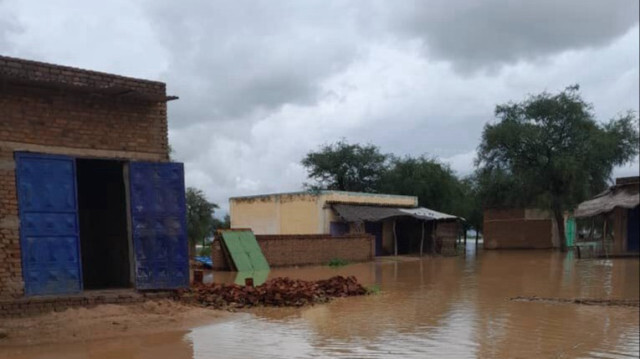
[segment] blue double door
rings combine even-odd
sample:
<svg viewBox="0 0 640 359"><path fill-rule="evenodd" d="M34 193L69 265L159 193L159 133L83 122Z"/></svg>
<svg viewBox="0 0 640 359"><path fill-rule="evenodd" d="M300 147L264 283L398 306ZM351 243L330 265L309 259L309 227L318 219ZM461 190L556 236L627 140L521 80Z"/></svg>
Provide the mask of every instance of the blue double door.
<svg viewBox="0 0 640 359"><path fill-rule="evenodd" d="M76 293L83 290L82 240L92 240L83 237L79 220L81 210L78 205L78 180L75 157L45 155L29 153L16 153L16 180L20 221L20 237L23 275L26 296ZM130 162L126 165L128 169L128 200L129 204L128 223L133 253L131 266L134 272L133 278L137 289L172 289L188 286L188 248L186 232L186 216L183 166L179 163Z"/></svg>

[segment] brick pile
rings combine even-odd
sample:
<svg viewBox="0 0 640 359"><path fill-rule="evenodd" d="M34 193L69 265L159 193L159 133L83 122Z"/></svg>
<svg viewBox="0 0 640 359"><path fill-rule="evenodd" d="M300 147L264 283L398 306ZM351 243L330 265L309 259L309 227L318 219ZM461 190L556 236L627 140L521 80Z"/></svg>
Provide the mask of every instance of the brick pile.
<svg viewBox="0 0 640 359"><path fill-rule="evenodd" d="M258 306L292 306L297 307L311 304L324 303L336 297L358 296L367 294L367 290L352 276L347 277L337 276L324 280L312 281L296 280L285 277L272 279L257 287L249 286L242 286L235 284L216 284L218 283L196 285L188 290L179 292L178 297L184 301L218 309L225 308L240 308Z"/></svg>

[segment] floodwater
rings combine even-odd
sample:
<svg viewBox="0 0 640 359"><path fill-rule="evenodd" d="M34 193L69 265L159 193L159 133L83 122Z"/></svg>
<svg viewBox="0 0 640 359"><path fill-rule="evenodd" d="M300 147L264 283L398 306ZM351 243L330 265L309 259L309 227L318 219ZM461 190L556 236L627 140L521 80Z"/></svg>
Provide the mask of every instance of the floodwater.
<svg viewBox="0 0 640 359"><path fill-rule="evenodd" d="M509 297L526 296L573 298L639 299L640 268L638 259L587 260L575 261L571 254L542 251L491 251L475 253L471 244L464 256L444 258L383 258L374 263L354 264L339 268L315 267L273 270L268 277L287 276L305 279L319 279L337 275L355 275L363 284L379 286L380 294L339 299L327 304L304 308L261 308L233 315L230 319L195 328L189 332L173 332L139 337L61 345L51 345L25 349L17 358L177 358L263 358L286 357L306 358L326 357L365 358L415 357L454 358L619 358L640 357L639 311L637 307L613 307L537 302L510 301ZM236 274L215 272L205 278L214 281L234 282Z"/></svg>

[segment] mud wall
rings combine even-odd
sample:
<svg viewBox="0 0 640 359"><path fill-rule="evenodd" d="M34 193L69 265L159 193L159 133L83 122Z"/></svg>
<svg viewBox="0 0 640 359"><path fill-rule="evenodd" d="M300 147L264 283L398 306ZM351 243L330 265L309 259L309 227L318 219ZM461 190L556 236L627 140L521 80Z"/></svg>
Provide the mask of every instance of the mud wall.
<svg viewBox="0 0 640 359"><path fill-rule="evenodd" d="M491 209L484 212L483 232L485 249L545 249L554 247L553 234L553 221L549 218L543 218L539 215L529 218L525 209L503 209L499 210Z"/></svg>
<svg viewBox="0 0 640 359"><path fill-rule="evenodd" d="M257 235L256 238L270 266L274 267L325 264L331 260L337 258L351 262L360 262L373 260L375 253L375 238L367 234L359 234L334 237L326 235ZM220 245L220 241L216 240L212 246L212 257L214 269L223 270L230 268L224 256Z"/></svg>

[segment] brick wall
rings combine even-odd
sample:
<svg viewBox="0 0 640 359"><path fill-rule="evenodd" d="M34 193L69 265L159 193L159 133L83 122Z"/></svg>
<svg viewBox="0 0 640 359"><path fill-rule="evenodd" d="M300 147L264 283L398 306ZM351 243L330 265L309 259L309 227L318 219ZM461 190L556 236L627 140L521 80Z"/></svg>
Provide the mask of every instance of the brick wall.
<svg viewBox="0 0 640 359"><path fill-rule="evenodd" d="M257 235L256 238L270 266L274 267L304 265L325 264L331 260L337 258L352 262L360 262L373 260L375 240L373 236L366 234L333 237L326 235ZM220 241L215 241L212 247L212 258L215 269L220 270L229 268L220 246Z"/></svg>
<svg viewBox="0 0 640 359"><path fill-rule="evenodd" d="M18 208L16 190L14 152L23 151L86 157L168 161L168 151L166 103L148 98L165 98L165 84L61 66L0 56L0 300L22 297L23 293L20 253ZM134 93L142 97L111 96L109 91Z"/></svg>
<svg viewBox="0 0 640 359"><path fill-rule="evenodd" d="M540 249L553 248L552 231L553 220L549 219L529 219L525 218L525 210L519 209L513 210L486 210L484 213L483 232L484 242L484 248L489 249Z"/></svg>
<svg viewBox="0 0 640 359"><path fill-rule="evenodd" d="M438 253L445 255L456 255L456 242L459 236L460 228L460 224L456 221L451 221L449 222L441 222L437 223L435 237L436 235L436 248Z"/></svg>
<svg viewBox="0 0 640 359"><path fill-rule="evenodd" d="M165 84L61 66L4 57L0 56L0 141L11 144L17 143L69 148L150 153L166 160L168 147L167 134L166 102L128 101L126 95L122 97L92 93L98 89L112 88L119 92L133 91L145 95L161 97L165 95Z"/></svg>
<svg viewBox="0 0 640 359"><path fill-rule="evenodd" d="M20 253L18 209L13 161L13 151L0 147L0 299L5 298L20 297L23 293L23 288Z"/></svg>

